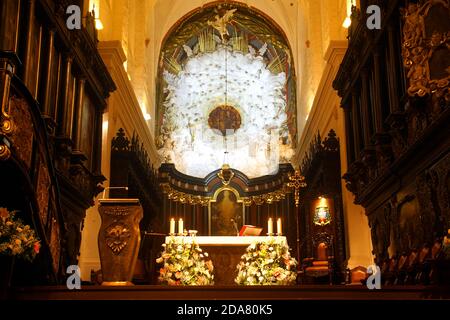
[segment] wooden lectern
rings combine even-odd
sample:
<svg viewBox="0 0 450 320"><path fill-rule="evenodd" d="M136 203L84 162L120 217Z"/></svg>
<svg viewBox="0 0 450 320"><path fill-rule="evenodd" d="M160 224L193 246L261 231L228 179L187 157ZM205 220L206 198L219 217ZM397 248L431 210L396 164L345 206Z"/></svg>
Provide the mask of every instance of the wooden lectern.
<svg viewBox="0 0 450 320"><path fill-rule="evenodd" d="M102 221L98 237L98 242L101 265L103 280L102 285L132 285L132 279L138 255L141 240L139 224L143 216L143 209L138 199L101 199L99 209Z"/></svg>

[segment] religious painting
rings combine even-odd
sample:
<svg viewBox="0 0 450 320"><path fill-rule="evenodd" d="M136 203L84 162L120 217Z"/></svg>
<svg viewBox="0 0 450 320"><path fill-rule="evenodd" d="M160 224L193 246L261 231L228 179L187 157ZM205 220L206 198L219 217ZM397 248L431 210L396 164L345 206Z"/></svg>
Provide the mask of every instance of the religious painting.
<svg viewBox="0 0 450 320"><path fill-rule="evenodd" d="M230 189L224 189L217 194L216 200L211 201L210 210L210 235L217 236L236 236L239 232L240 227L243 223L243 203L239 200L237 195Z"/></svg>
<svg viewBox="0 0 450 320"><path fill-rule="evenodd" d="M224 136L230 133L230 131L234 132L240 128L241 124L241 117L239 113L236 109L232 107L227 105L216 107L209 115L208 123L210 128L218 130Z"/></svg>

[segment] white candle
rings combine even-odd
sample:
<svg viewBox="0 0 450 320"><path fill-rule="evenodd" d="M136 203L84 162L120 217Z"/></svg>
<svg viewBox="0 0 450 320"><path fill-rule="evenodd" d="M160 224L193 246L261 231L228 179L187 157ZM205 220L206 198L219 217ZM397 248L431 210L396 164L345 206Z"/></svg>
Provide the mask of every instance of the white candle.
<svg viewBox="0 0 450 320"><path fill-rule="evenodd" d="M277 231L278 235L281 235L282 233L282 225L281 218L278 218L277 223Z"/></svg>
<svg viewBox="0 0 450 320"><path fill-rule="evenodd" d="M180 218L178 222L178 233L181 234L184 232L183 221L184 220Z"/></svg>
<svg viewBox="0 0 450 320"><path fill-rule="evenodd" d="M273 222L272 218L269 218L268 223L268 233L271 234L273 233Z"/></svg>
<svg viewBox="0 0 450 320"><path fill-rule="evenodd" d="M170 234L175 234L175 219L173 218L171 218L170 223Z"/></svg>

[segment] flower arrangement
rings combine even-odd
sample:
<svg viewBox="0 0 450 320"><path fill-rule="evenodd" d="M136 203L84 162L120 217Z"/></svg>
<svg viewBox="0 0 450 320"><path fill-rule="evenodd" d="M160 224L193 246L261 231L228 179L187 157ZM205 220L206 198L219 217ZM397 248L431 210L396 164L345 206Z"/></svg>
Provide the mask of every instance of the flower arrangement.
<svg viewBox="0 0 450 320"><path fill-rule="evenodd" d="M450 260L450 229L448 229L447 234L444 238L443 241L442 251L442 255L445 260Z"/></svg>
<svg viewBox="0 0 450 320"><path fill-rule="evenodd" d="M34 230L28 225L24 225L22 221L15 216L16 212L14 211L10 212L4 208L0 208L0 255L16 256L28 261L32 262L40 250L40 242L36 235Z"/></svg>
<svg viewBox="0 0 450 320"><path fill-rule="evenodd" d="M297 261L290 256L289 247L284 240L274 238L263 242L259 241L252 244L247 248L246 253L242 255L240 263L237 266L238 274L234 281L240 285L289 285L295 283L297 275L296 269Z"/></svg>
<svg viewBox="0 0 450 320"><path fill-rule="evenodd" d="M177 240L173 237L169 242L163 245L164 250L156 262L164 265L160 270L160 274L158 279L160 283L170 285L183 285L187 286L204 285L213 285L214 283L213 264L209 257L208 253L203 251L194 240L191 241Z"/></svg>

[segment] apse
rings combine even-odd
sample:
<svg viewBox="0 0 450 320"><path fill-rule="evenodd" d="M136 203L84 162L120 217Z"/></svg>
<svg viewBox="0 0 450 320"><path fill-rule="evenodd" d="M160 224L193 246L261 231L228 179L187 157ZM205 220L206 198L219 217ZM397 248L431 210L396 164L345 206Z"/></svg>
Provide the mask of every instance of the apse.
<svg viewBox="0 0 450 320"><path fill-rule="evenodd" d="M283 35L264 17L251 21L247 20L250 8L232 6L212 7L194 14L186 20L166 39L161 55L158 109L157 144L160 154L166 163L173 163L181 173L202 178L226 164L252 178L276 173L280 163L288 163L292 157L296 132L295 80L289 47Z"/></svg>

